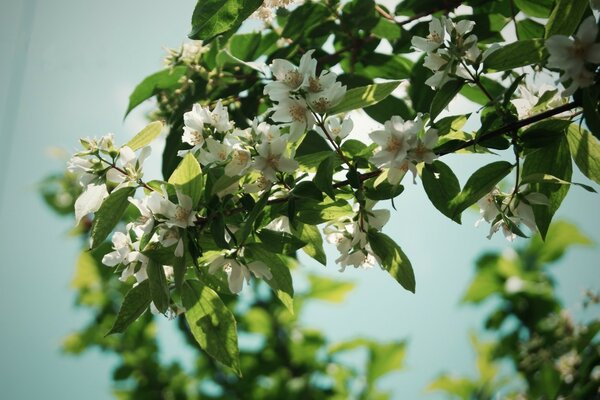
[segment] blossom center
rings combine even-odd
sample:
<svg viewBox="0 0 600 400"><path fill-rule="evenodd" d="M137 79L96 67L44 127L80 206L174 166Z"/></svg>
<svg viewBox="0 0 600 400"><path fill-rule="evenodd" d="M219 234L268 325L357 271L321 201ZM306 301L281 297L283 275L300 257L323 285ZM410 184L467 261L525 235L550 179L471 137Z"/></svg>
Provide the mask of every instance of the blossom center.
<svg viewBox="0 0 600 400"><path fill-rule="evenodd" d="M300 86L302 84L303 78L302 74L297 71L293 70L294 71L290 71L286 72L284 79L285 83L289 85L291 87L296 88Z"/></svg>
<svg viewBox="0 0 600 400"><path fill-rule="evenodd" d="M179 221L186 221L189 214L189 211L178 205L176 208L174 215L175 219Z"/></svg>
<svg viewBox="0 0 600 400"><path fill-rule="evenodd" d="M296 121L301 121L299 122L305 121L306 117L305 113L306 109L300 105L296 104L292 104L289 109L289 113L293 120Z"/></svg>

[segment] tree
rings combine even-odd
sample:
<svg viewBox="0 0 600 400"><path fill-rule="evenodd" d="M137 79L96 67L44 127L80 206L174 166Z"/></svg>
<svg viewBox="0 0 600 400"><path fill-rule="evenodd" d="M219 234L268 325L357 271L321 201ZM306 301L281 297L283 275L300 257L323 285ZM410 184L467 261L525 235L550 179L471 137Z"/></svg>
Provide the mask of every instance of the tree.
<svg viewBox="0 0 600 400"><path fill-rule="evenodd" d="M269 285L282 304L293 313L291 271L296 251L302 250L321 263L326 264L319 224L341 255L336 261L342 268L380 265L406 289L415 292L416 283L411 264L399 245L381 230L390 216L387 210L374 208L377 201L397 198L404 191L401 182L407 172L419 178L435 209L460 224L462 213L476 202L482 208L482 219L490 224L490 236L501 229L509 240L525 235L522 225L546 237L552 218L571 186L572 159L584 175L598 184L599 124L596 72L600 59L600 44L596 44L597 24L587 1L528 2L507 0L490 2L466 1L473 14L452 13L462 2L402 1L393 12L371 1L309 2L289 10L281 8L260 33L236 32L253 12L267 18L270 6L288 2L199 1L193 14L191 38L204 40L187 44L170 54L167 68L144 79L131 94L127 113L150 97L158 100L154 121L124 146L116 146L113 136L81 140L83 148L68 164L82 191L74 205L76 219L84 224L93 212L90 230L91 248L104 250L100 261L120 272L122 281L135 278L136 284L127 292L110 333L122 332L149 308L171 317L183 313L193 337L208 354L241 375L235 317L224 299L241 290L252 274ZM508 149L510 162L502 158L475 171L463 186L441 158L446 154L491 152ZM165 180L144 180L143 165L151 141L168 128L162 171ZM369 134L370 140L356 140L351 111L362 109L384 127ZM477 114L440 116L457 95L482 105ZM536 90L523 85L544 74L551 77L558 72L567 89ZM517 40L505 44L500 31L507 25L515 30ZM497 185L514 172L514 189L504 193ZM112 251L106 251L106 238L124 220L126 226L112 235ZM392 47L391 54L374 51L382 42ZM478 125L472 133L465 128L467 121ZM548 19L545 27L529 17ZM593 192L588 184L576 184ZM399 88L403 80L406 96Z"/></svg>

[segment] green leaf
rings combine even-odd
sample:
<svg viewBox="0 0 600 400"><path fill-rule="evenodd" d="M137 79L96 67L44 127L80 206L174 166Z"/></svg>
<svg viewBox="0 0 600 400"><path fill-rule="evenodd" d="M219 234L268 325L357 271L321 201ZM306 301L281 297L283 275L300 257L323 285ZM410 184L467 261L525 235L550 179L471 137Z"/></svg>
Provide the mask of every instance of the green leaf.
<svg viewBox="0 0 600 400"><path fill-rule="evenodd" d="M293 255L295 251L305 246L307 243L288 233L275 231L268 229L262 229L258 232L258 236L267 250L277 253L288 255Z"/></svg>
<svg viewBox="0 0 600 400"><path fill-rule="evenodd" d="M582 92L582 99L583 113L586 125L597 138L600 138L600 114L598 100L600 96L599 89L600 91L600 85L595 85L591 87L584 88Z"/></svg>
<svg viewBox="0 0 600 400"><path fill-rule="evenodd" d="M380 18L376 26L372 29L371 33L376 36L383 39L393 40L397 40L401 37L402 31L401 27L396 23L388 20L384 18Z"/></svg>
<svg viewBox="0 0 600 400"><path fill-rule="evenodd" d="M192 16L192 30L188 36L191 39L202 40L206 42L210 41L220 34L231 32L235 32L248 17L262 4L262 0L198 0Z"/></svg>
<svg viewBox="0 0 600 400"><path fill-rule="evenodd" d="M538 183L542 183L564 185L573 185L581 187L589 192L596 193L595 189L588 185L582 184L580 183L567 181L554 176L549 174L539 173L528 175L522 178L521 183L523 184Z"/></svg>
<svg viewBox="0 0 600 400"><path fill-rule="evenodd" d="M253 229L253 226L258 216L263 210L267 203L270 193L267 189L256 203L253 208L248 214L242 226L236 234L238 241L240 245L244 243Z"/></svg>
<svg viewBox="0 0 600 400"><path fill-rule="evenodd" d="M303 36L305 36L314 28L324 23L331 13L327 7L324 4L308 2L300 6L291 12L282 32L280 36L296 40Z"/></svg>
<svg viewBox="0 0 600 400"><path fill-rule="evenodd" d="M91 248L96 248L104 241L120 220L129 204L128 197L132 196L135 192L136 188L132 187L125 187L114 191L104 200L99 210L95 213L91 231Z"/></svg>
<svg viewBox="0 0 600 400"><path fill-rule="evenodd" d="M376 103L384 99L392 93L397 88L401 81L392 81L387 83L373 84L348 90L345 95L341 103L334 107L329 112L331 115L348 112L353 110L367 107Z"/></svg>
<svg viewBox="0 0 600 400"><path fill-rule="evenodd" d="M355 283L341 281L320 276L312 275L307 275L310 282L310 289L306 296L307 298L339 303L343 301L349 293L355 287Z"/></svg>
<svg viewBox="0 0 600 400"><path fill-rule="evenodd" d="M461 90L465 82L461 80L453 80L446 83L441 89L437 90L435 95L432 101L430 109L430 117L432 122L456 96Z"/></svg>
<svg viewBox="0 0 600 400"><path fill-rule="evenodd" d="M553 0L510 0L522 11L526 14L532 17L543 18L548 18L552 9Z"/></svg>
<svg viewBox="0 0 600 400"><path fill-rule="evenodd" d="M545 31L545 27L541 24L529 19L525 19L517 22L517 27L521 39L526 39L543 38Z"/></svg>
<svg viewBox="0 0 600 400"><path fill-rule="evenodd" d="M203 189L202 171L200 165L195 157L192 153L187 153L169 178L168 183L172 184L181 190L182 193L190 197L194 206L196 206L202 197Z"/></svg>
<svg viewBox="0 0 600 400"><path fill-rule="evenodd" d="M234 370L237 375L241 376L236 322L234 316L215 292L207 286L196 280L187 280L183 286L182 296L183 304L186 309L185 316L192 334L200 346L204 350L212 357L226 366Z"/></svg>
<svg viewBox="0 0 600 400"><path fill-rule="evenodd" d="M162 264L150 259L146 268L150 289L151 298L154 304L159 311L164 314L168 310L170 302L170 295L168 285Z"/></svg>
<svg viewBox="0 0 600 400"><path fill-rule="evenodd" d="M327 141L320 135L316 131L310 130L306 135L296 150L295 158L301 165L311 169L316 168L325 159L330 156L333 151Z"/></svg>
<svg viewBox="0 0 600 400"><path fill-rule="evenodd" d="M250 254L245 256L255 260L261 261L270 267L272 278L265 281L273 290L278 298L291 314L294 314L293 301L293 297L294 293L290 268L294 266L295 262L292 258L270 252L263 247L263 244L251 243L245 247L246 251Z"/></svg>
<svg viewBox="0 0 600 400"><path fill-rule="evenodd" d="M414 273L411 263L398 245L388 236L382 233L371 230L368 234L369 243L373 251L381 261L382 267L392 275L405 289L415 293L415 289L416 285Z"/></svg>
<svg viewBox="0 0 600 400"><path fill-rule="evenodd" d="M539 174L546 174L551 175L565 181L570 181L572 173L572 165L568 142L565 136L562 136L561 140L557 140L550 145L539 149L527 155L523 164L522 172L522 176L526 177L530 175ZM548 229L553 216L558 209L569 189L569 185L562 185L558 186L551 183L537 183L530 186L533 191L544 194L549 199L549 205L532 205L536 223L542 237L545 238Z"/></svg>
<svg viewBox="0 0 600 400"><path fill-rule="evenodd" d="M302 222L308 224L315 225L329 221L352 215L353 213L352 209L348 202L340 199L335 201L327 200L320 202L308 200L298 201L297 204L297 219Z"/></svg>
<svg viewBox="0 0 600 400"><path fill-rule="evenodd" d="M494 188L498 182L504 178L514 167L511 163L504 161L498 161L487 165L479 169L469 178L461 192L451 201L451 206L454 210L454 216L456 217L473 204L482 198Z"/></svg>
<svg viewBox="0 0 600 400"><path fill-rule="evenodd" d="M413 62L403 56L397 55L392 55L373 53L367 58L356 64L354 73L367 78L374 79L406 79L410 77L411 69L413 65Z"/></svg>
<svg viewBox="0 0 600 400"><path fill-rule="evenodd" d="M164 122L160 121L155 121L150 123L131 139L126 145L135 151L151 143L161 132L164 126Z"/></svg>
<svg viewBox="0 0 600 400"><path fill-rule="evenodd" d="M384 200L393 199L401 194L404 190L404 186L400 185L401 184L393 185L386 181L379 183L375 188L372 184L368 184L364 186L364 192L366 197L373 200Z"/></svg>
<svg viewBox="0 0 600 400"><path fill-rule="evenodd" d="M439 160L435 160L432 164L425 164L422 173L423 186L426 193L433 205L444 215L458 223L461 223L461 215L455 213L451 203L454 198L460 193L460 183L451 168Z"/></svg>
<svg viewBox="0 0 600 400"><path fill-rule="evenodd" d="M545 38L548 38L554 35L562 35L569 36L574 33L589 4L589 0L556 0L554 7L546 25Z"/></svg>
<svg viewBox="0 0 600 400"><path fill-rule="evenodd" d="M383 124L387 120L391 119L392 116L397 115L406 120L413 119L414 113L405 101L393 96L388 96L388 97L371 106L364 108L364 111L373 119Z"/></svg>
<svg viewBox="0 0 600 400"><path fill-rule="evenodd" d="M462 95L468 99L476 103L482 105L487 105L490 101L481 88L474 84L467 84L462 86L460 93ZM499 83L492 79L488 78L485 76L480 76L479 79L481 85L485 87L488 92L493 98L497 98L505 92L505 88ZM444 90L446 87L444 85Z"/></svg>
<svg viewBox="0 0 600 400"><path fill-rule="evenodd" d="M527 40L523 40L508 44L500 48L489 55L484 62L484 68L491 70L502 71L511 70L516 68L534 64L540 64L547 58L548 54L543 39L531 39Z"/></svg>
<svg viewBox="0 0 600 400"><path fill-rule="evenodd" d="M127 328L131 324L140 317L149 306L151 301L150 284L148 280L147 280L141 282L129 290L124 299L115 321L111 329L106 335L124 332Z"/></svg>
<svg viewBox="0 0 600 400"><path fill-rule="evenodd" d="M580 127L576 124L572 124L567 131L567 137L571 154L579 170L588 178L599 184L600 184L600 142L589 132Z"/></svg>
<svg viewBox="0 0 600 400"><path fill-rule="evenodd" d="M328 195L331 199L335 200L335 196L333 186L333 177L334 169L336 168L338 159L338 154L332 153L331 155L322 161L319 165L315 176L313 180L314 183L319 190Z"/></svg>
<svg viewBox="0 0 600 400"><path fill-rule="evenodd" d="M178 86L181 78L187 73L187 66L179 66L171 69L165 69L147 77L139 84L136 87L129 98L129 104L125 116L127 116L130 112L132 110L144 101L152 97L160 90L170 89Z"/></svg>
<svg viewBox="0 0 600 400"><path fill-rule="evenodd" d="M295 227L292 225L292 233L307 244L302 248L305 253L323 265L327 266L326 255L323 246L323 240L320 231L316 226L305 224L298 222Z"/></svg>
<svg viewBox="0 0 600 400"><path fill-rule="evenodd" d="M405 342L380 343L372 342L369 347L369 360L367 368L367 383L369 386L373 386L379 378L395 370L398 370L402 368L406 353L406 346Z"/></svg>
<svg viewBox="0 0 600 400"><path fill-rule="evenodd" d="M552 119L546 119L530 126L521 133L520 133L519 138L525 148L538 148L550 145L553 141L560 140L564 135L565 130L572 122L568 120Z"/></svg>
<svg viewBox="0 0 600 400"><path fill-rule="evenodd" d="M531 239L528 251L536 255L537 261L541 264L553 262L561 258L569 247L576 245L581 245L588 246L593 244L592 240L579 230L576 225L565 221L558 221L551 224L546 235L546 239L542 241L540 235L536 235Z"/></svg>

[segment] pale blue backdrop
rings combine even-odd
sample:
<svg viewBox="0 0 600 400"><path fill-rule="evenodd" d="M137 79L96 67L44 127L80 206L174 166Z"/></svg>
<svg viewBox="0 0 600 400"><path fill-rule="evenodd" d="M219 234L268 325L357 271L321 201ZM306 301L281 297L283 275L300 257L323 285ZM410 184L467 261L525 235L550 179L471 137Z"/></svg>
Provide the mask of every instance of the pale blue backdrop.
<svg viewBox="0 0 600 400"><path fill-rule="evenodd" d="M138 81L161 67L162 46L177 47L185 38L195 0L164 1L152 0L105 1L73 0L0 0L0 220L2 224L0 247L0 316L0 397L7 399L110 399L110 372L115 359L93 352L79 358L65 357L57 350L62 338L89 318L85 312L75 309L68 285L80 243L66 235L73 221L58 218L49 212L36 194L36 181L65 165L46 156L47 147L54 146L75 150L78 137L114 132L123 143L144 124L143 108L122 122L128 95ZM459 299L472 275L474 258L484 250L505 247L504 239L485 240L486 228L474 229L475 213L467 216L462 227L451 222L429 205L420 185L410 185L398 202L387 230L402 246L413 262L418 282L416 296L403 291L387 274L376 269L368 271L349 270L342 276L360 282L357 288L342 305L314 304L306 312L305 323L325 331L333 341L363 335L384 340L409 338L406 371L386 378L382 386L393 389L397 399L441 398L422 392L428 381L442 371L474 374L473 354L468 341L468 330L480 328L483 310L459 306ZM561 294L574 313L584 288L600 288L598 249L573 250L555 270ZM598 242L600 238L600 197L574 188L559 216L575 222ZM481 164L480 156L447 158L463 177ZM169 340L164 358L177 357L183 351L167 322L160 324L161 334ZM335 266L326 269L309 261L304 269L339 276Z"/></svg>

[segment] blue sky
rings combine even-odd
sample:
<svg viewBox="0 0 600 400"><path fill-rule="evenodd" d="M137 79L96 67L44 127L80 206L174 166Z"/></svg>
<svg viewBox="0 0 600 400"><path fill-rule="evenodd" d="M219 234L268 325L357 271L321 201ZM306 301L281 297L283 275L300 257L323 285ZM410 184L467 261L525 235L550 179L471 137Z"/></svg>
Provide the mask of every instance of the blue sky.
<svg viewBox="0 0 600 400"><path fill-rule="evenodd" d="M63 337L88 319L87 314L73 307L73 294L68 287L80 243L67 235L73 221L56 217L47 210L36 194L36 183L47 174L60 170L65 165L45 155L51 145L74 151L80 136L99 136L111 131L123 143L144 125L144 106L122 121L129 93L141 79L162 67L163 47L176 47L185 39L195 1L111 0L100 2L67 0L39 1L0 1L0 85L0 219L3 223L0 245L2 279L0 283L0 307L4 317L0 339L0 384L4 398L27 399L40 397L68 399L110 399L110 370L114 359L94 352L79 358L63 357L57 349ZM385 379L383 387L393 389L398 398L440 398L423 394L422 389L438 372L474 373L473 356L468 339L468 330L480 328L484 308L459 307L459 300L472 275L474 259L485 250L503 248L508 244L499 236L488 242L486 227L475 229L476 212L465 216L463 225L458 225L439 214L428 201L420 185L406 184L406 192L398 199L386 232L395 239L411 258L417 278L417 295L406 292L382 270L347 270L341 278L357 281L358 287L342 304L315 303L307 307L304 323L325 331L332 340L343 340L361 335L384 340L410 339L406 371ZM585 288L599 288L598 249L575 249L554 269L561 294L569 308L577 314L577 302ZM600 241L599 197L573 187L558 216L574 222L596 241ZM455 168L462 181L491 156L448 156L445 161ZM325 268L307 259L299 274L308 271L339 277L335 264ZM163 337L171 338L173 328L166 322L159 324ZM164 357L176 357L182 349L170 344ZM157 163L147 174L159 176ZM329 249L329 260L336 259L334 249ZM154 148L156 161L160 151Z"/></svg>

